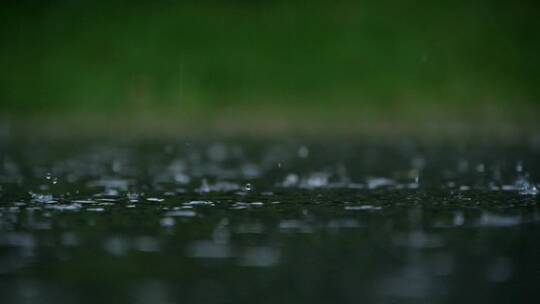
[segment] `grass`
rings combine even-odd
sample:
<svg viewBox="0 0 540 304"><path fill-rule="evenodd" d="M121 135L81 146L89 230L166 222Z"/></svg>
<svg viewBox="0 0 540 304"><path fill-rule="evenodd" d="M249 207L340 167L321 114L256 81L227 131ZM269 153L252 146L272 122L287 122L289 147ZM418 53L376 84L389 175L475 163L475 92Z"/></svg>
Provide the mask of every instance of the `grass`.
<svg viewBox="0 0 540 304"><path fill-rule="evenodd" d="M495 121L517 108L512 119L519 122L522 113L538 113L540 92L540 44L536 29L540 28L540 18L534 2L481 1L345 1L235 1L41 1L16 1L3 5L0 14L0 66L0 110L4 115L31 120L37 117L84 117L89 120L106 117L135 117L137 121L161 119L176 122L223 121L227 116L232 126L241 118L255 117L277 125L281 116L288 125L295 125L290 120L306 120L309 127L325 116L339 124L350 117L363 117L365 113L373 113L372 120L415 120L415 115L437 121L451 109L447 121L468 116L474 120L498 112L488 120Z"/></svg>

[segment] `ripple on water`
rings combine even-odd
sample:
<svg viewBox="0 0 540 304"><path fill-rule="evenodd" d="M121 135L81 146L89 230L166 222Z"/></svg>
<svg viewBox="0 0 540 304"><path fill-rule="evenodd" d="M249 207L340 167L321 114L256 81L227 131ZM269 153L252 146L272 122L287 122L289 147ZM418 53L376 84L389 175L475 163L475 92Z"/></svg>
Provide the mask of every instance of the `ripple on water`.
<svg viewBox="0 0 540 304"><path fill-rule="evenodd" d="M344 207L345 210L356 211L379 211L383 209L381 206L367 205L348 205Z"/></svg>
<svg viewBox="0 0 540 304"><path fill-rule="evenodd" d="M242 253L239 260L239 265L246 267L271 267L276 265L279 261L280 256L280 252L276 248L259 246L260 247L253 247L245 248Z"/></svg>
<svg viewBox="0 0 540 304"><path fill-rule="evenodd" d="M173 210L175 211L170 211L165 213L165 216L170 217L194 217L198 214L194 211L188 210Z"/></svg>
<svg viewBox="0 0 540 304"><path fill-rule="evenodd" d="M202 240L191 243L186 249L186 256L194 258L205 258L218 259L229 258L233 257L233 254L231 246L227 244L222 244L216 243L213 241Z"/></svg>
<svg viewBox="0 0 540 304"><path fill-rule="evenodd" d="M287 281L302 294L315 294L339 288L332 298L352 301L362 296L375 302L436 302L465 285L483 293L519 285L521 289L534 280L533 268L538 236L538 163L536 155L525 148L510 151L489 149L469 152L467 147L418 149L412 144L381 147L281 144L250 148L224 143L189 145L171 143L160 147L94 148L59 157L54 155L47 157L29 150L30 157L8 155L0 161L0 275L41 280L46 270L52 281L68 279L90 285L96 275L118 279L121 286L140 286L134 298L173 301L172 283L183 282L179 294L189 302L208 291L226 292L228 286L245 286L248 294L263 277L269 289L278 290ZM330 285L312 274L331 274L340 269ZM89 277L87 268L98 260L108 267L94 267ZM521 240L517 251L514 240Z"/></svg>

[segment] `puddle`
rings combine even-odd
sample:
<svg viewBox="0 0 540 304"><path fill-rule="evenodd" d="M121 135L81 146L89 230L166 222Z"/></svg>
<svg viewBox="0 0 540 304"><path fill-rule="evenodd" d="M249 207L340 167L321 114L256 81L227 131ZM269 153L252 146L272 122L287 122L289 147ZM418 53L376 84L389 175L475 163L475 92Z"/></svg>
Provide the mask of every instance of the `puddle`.
<svg viewBox="0 0 540 304"><path fill-rule="evenodd" d="M188 293L192 299L209 290L232 291L222 293L224 302L253 300L264 291L290 289L301 295L313 295L312 303L369 301L374 302L468 302L471 298L494 302L519 292L521 299L536 295L535 280L537 276L540 232L539 188L540 160L537 150L527 146L473 147L394 145L267 143L169 143L81 144L52 144L37 154L32 144L10 146L2 152L0 163L0 277L2 298L9 303L21 303L21 293L36 294L42 302L84 302L94 294L116 294L115 302L125 303L158 296L173 301ZM279 292L265 292L263 302L282 303ZM50 286L71 285L69 294Z"/></svg>

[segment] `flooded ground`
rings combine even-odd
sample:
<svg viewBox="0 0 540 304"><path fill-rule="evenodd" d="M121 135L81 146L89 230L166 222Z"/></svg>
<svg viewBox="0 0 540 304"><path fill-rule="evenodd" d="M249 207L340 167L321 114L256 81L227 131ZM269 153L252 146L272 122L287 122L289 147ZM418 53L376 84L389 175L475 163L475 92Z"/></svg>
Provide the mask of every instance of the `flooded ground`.
<svg viewBox="0 0 540 304"><path fill-rule="evenodd" d="M0 303L246 303L255 301L259 303L455 303L532 302L540 296L537 282L540 277L540 142L532 141L515 144L420 144L403 140L390 143L269 141L79 143L3 142L0 152Z"/></svg>

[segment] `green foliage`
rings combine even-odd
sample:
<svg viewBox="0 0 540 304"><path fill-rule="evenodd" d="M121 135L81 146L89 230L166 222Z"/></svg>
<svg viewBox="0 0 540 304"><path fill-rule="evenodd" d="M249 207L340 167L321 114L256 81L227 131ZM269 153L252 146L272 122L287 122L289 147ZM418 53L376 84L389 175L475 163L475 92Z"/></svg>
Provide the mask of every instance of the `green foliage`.
<svg viewBox="0 0 540 304"><path fill-rule="evenodd" d="M344 1L158 1L114 2L74 1L16 2L4 5L1 13L0 84L0 110L5 111L27 111L85 109L162 108L177 107L211 109L244 104L262 106L270 104L293 105L315 104L326 106L365 104L380 105L403 103L419 106L426 103L513 102L532 102L539 98L540 45L537 32L540 20L534 3L491 1L386 1L368 2Z"/></svg>

